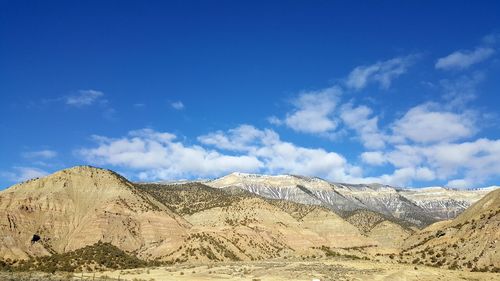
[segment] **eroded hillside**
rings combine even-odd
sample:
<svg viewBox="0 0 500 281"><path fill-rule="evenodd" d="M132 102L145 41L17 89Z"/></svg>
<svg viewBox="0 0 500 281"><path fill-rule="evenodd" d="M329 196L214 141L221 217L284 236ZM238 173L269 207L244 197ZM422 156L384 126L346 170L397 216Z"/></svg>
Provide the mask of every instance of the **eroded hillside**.
<svg viewBox="0 0 500 281"><path fill-rule="evenodd" d="M377 185L371 187L333 184L317 179L292 176L271 177L251 176L241 181L241 175L237 174L218 182L209 182L210 186L197 182L170 184L134 184L112 171L85 166L63 170L43 178L19 184L0 192L0 255L8 268L92 269L128 268L134 265L260 261L325 259L343 257L353 259L375 260L445 267L455 269L497 271L498 265L498 243L500 203L498 199L499 190L489 194L452 221L435 223L420 231L417 227L431 220L424 209L433 210L432 204L424 207L416 202L431 201L428 191L405 197L403 191ZM434 202L443 201L443 197L453 195L455 201L463 195L440 191ZM116 253L116 258L104 263L103 252L106 247ZM82 253L91 258L84 260L78 258ZM477 196L464 193L471 200Z"/></svg>

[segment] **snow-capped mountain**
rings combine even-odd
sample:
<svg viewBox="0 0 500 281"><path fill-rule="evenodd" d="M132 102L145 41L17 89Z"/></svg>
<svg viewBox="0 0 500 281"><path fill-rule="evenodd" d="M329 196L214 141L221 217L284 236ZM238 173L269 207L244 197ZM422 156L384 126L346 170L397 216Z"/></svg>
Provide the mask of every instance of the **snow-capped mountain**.
<svg viewBox="0 0 500 281"><path fill-rule="evenodd" d="M453 219L474 203L490 192L498 188L496 185L491 187L474 189L468 190L459 190L440 187L431 187L416 189L409 189L401 190L400 194L407 198L423 209L437 219L442 220Z"/></svg>
<svg viewBox="0 0 500 281"><path fill-rule="evenodd" d="M372 210L397 219L406 221L419 226L423 226L438 220L444 220L453 218L494 188L470 190L456 190L439 187L416 189L404 189L378 184L355 184L333 183L319 178L290 175L278 175L274 176L240 173L234 173L205 183L208 185L218 188L237 187L261 196L273 199L282 199L307 204L322 205L342 214L361 209Z"/></svg>

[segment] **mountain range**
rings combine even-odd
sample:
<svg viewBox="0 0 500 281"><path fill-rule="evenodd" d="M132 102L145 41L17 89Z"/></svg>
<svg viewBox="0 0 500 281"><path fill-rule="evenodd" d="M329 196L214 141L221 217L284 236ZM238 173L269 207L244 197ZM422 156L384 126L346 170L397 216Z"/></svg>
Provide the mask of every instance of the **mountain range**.
<svg viewBox="0 0 500 281"><path fill-rule="evenodd" d="M289 175L268 176L252 174L234 173L221 178L206 182L207 185L218 188L237 187L267 198L288 200L299 203L323 206L337 213L348 213L360 209L369 210L419 226L424 226L437 221L450 219L455 217L496 187L472 190L458 190L436 187L417 189L404 189L378 184L356 184L334 183L318 178Z"/></svg>
<svg viewBox="0 0 500 281"><path fill-rule="evenodd" d="M350 256L362 259L387 260L469 270L481 270L494 271L500 268L499 237L500 190L494 188L474 190L454 190L442 188L404 189L375 184L363 185L333 183L317 178L288 175L269 176L235 173L214 180L176 183L133 183L113 171L86 166L79 166L60 171L48 176L14 185L0 192L0 259L9 260L11 265L38 269L44 257L67 255L88 247L115 247L124 254L145 261L170 264L174 263L265 260L274 259L307 259L313 257ZM65 266L95 268L106 267L94 260L82 263L82 259L71 255ZM61 269L62 265L56 264L54 269Z"/></svg>

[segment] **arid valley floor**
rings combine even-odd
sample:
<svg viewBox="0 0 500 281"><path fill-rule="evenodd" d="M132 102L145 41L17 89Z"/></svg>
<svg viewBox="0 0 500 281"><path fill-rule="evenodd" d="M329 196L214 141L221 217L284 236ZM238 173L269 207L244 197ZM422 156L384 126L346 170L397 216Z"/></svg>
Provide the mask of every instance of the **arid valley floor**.
<svg viewBox="0 0 500 281"><path fill-rule="evenodd" d="M442 269L433 267L346 259L338 258L334 259L305 261L271 261L249 262L236 262L205 264L185 264L181 265L152 267L123 270L117 270L98 272L72 273L57 273L53 274L45 273L0 273L2 280L23 281L34 280L92 280L101 281L105 280L112 281L119 280L142 281L178 281L241 280L256 281L261 280L278 281L297 280L301 281L322 280L403 280L414 281L421 280L425 281L446 280L489 280L494 281L499 280L499 273L477 272L472 272Z"/></svg>
<svg viewBox="0 0 500 281"><path fill-rule="evenodd" d="M100 277L105 276L116 279L131 280L137 279L162 281L185 280L250 280L254 281L261 280L279 281L294 280L308 281L315 280L404 280L451 280L499 280L499 273L467 272L430 267L357 260L343 259L330 259L328 260L302 261L272 261L216 264L206 265L184 265L172 267L160 267L107 272L101 272L95 275ZM94 274L84 274L90 278Z"/></svg>

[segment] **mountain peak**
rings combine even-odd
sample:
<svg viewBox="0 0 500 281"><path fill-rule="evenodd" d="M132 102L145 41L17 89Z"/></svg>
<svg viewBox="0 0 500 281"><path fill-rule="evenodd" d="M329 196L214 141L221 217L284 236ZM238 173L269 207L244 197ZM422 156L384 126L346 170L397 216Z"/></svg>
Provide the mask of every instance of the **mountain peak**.
<svg viewBox="0 0 500 281"><path fill-rule="evenodd" d="M122 176L115 172L111 170L103 168L93 166L85 165L77 165L79 166L75 166L61 170L53 174L53 175L61 173L64 174L106 174L113 175L118 177L123 178Z"/></svg>
<svg viewBox="0 0 500 281"><path fill-rule="evenodd" d="M250 173L238 172L235 172L231 173L226 176L225 177L229 176L247 178L271 178L275 177L279 178L286 177L290 177L290 175L279 174L277 175L270 175L262 174Z"/></svg>
<svg viewBox="0 0 500 281"><path fill-rule="evenodd" d="M68 188L79 188L91 186L96 187L116 188L129 187L133 186L127 179L115 172L110 170L91 166L76 166L58 171L44 177L32 179L15 185L5 190L51 190L53 191Z"/></svg>

